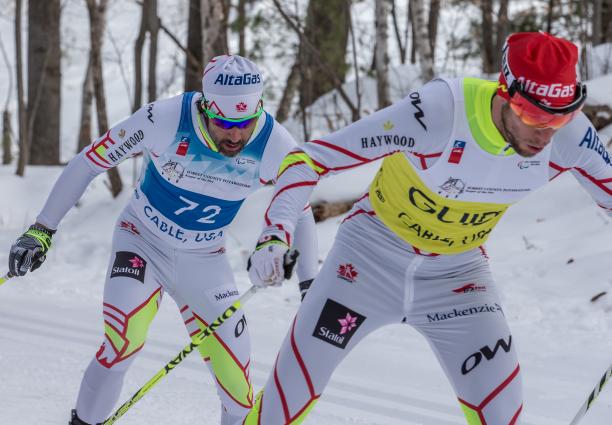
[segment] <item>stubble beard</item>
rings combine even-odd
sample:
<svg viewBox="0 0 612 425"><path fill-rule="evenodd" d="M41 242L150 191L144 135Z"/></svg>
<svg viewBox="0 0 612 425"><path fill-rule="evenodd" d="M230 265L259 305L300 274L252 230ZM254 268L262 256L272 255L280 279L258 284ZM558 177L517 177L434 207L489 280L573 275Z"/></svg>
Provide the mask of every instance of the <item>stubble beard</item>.
<svg viewBox="0 0 612 425"><path fill-rule="evenodd" d="M520 156L529 158L535 156L536 153L526 151L522 148L521 148L520 144L516 138L508 129L506 122L506 114L510 113L508 104L504 104L502 107L501 116L502 125L504 134L502 135L506 141L515 151Z"/></svg>
<svg viewBox="0 0 612 425"><path fill-rule="evenodd" d="M235 150L227 150L225 145L229 143L234 144L234 143L227 139L224 139L217 143L218 148L220 153L228 157L234 157L238 155L243 150L246 143L243 139L238 142L240 145L240 149L233 151Z"/></svg>

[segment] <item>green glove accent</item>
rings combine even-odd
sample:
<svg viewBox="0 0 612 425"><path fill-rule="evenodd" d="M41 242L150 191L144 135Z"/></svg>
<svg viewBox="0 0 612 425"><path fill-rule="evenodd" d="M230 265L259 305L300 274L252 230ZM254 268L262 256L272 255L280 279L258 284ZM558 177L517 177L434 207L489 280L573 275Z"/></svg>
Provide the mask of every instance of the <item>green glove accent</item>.
<svg viewBox="0 0 612 425"><path fill-rule="evenodd" d="M50 248L52 244L52 237L53 233L49 230L36 225L32 225L29 230L24 233L24 236L29 236L34 238L40 242L43 248L43 253L46 253Z"/></svg>

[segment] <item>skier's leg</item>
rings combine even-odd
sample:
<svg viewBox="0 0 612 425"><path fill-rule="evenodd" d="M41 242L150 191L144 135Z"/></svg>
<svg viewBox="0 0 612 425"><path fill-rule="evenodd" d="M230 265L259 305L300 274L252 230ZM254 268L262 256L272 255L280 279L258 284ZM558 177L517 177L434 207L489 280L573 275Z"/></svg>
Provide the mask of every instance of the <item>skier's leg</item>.
<svg viewBox="0 0 612 425"><path fill-rule="evenodd" d="M238 291L235 284L232 271L224 252L219 252L206 254L195 252L183 252L177 258L178 283L173 297L177 303L190 336L194 335L207 326L226 310L238 297ZM249 376L250 356L250 341L245 314L240 309L199 346L199 352L214 376L217 386L217 391L222 404L222 424L231 422L236 418L242 417L253 405L253 392Z"/></svg>
<svg viewBox="0 0 612 425"><path fill-rule="evenodd" d="M361 225L343 225L329 254L298 312L281 347L272 372L263 390L257 395L255 407L248 415L244 423L248 425L276 425L299 424L304 420L322 393L334 370L349 352L369 333L386 324L401 322L403 305L397 290L403 282L405 256L382 242L374 248L371 243L374 237L381 239L381 234L368 234L367 220Z"/></svg>
<svg viewBox="0 0 612 425"><path fill-rule="evenodd" d="M435 260L430 262L431 268L416 276L414 284L414 297L407 321L418 329L428 340L453 387L469 425L517 425L522 408L522 387L520 371L514 340L510 331L486 261L478 251L474 251L438 260L440 268L436 273L434 264Z"/></svg>
<svg viewBox="0 0 612 425"><path fill-rule="evenodd" d="M163 291L156 276L154 262L158 255L152 252L139 235L117 229L114 234L112 252L104 290L103 314L105 331L103 343L85 371L81 384L76 405L76 412L81 421L91 424L96 424L106 419L111 412L120 394L125 373L144 344L149 326L157 311L162 298Z"/></svg>

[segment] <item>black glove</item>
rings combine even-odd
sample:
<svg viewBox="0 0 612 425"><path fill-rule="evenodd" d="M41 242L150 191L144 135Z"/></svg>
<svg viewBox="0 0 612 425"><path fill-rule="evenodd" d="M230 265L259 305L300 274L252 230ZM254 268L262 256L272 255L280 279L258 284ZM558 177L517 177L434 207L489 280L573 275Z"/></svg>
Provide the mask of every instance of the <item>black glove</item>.
<svg viewBox="0 0 612 425"><path fill-rule="evenodd" d="M51 246L52 235L56 232L35 223L21 236L17 239L10 249L9 260L9 274L13 276L23 276L29 271L34 271L46 260L46 254Z"/></svg>

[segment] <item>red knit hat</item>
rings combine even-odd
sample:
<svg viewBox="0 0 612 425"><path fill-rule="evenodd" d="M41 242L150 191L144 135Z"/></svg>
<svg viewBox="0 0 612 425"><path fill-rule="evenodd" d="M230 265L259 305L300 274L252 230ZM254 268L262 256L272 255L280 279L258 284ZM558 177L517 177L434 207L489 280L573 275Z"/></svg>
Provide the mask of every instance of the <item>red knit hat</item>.
<svg viewBox="0 0 612 425"><path fill-rule="evenodd" d="M507 39L502 52L502 68L499 79L498 95L508 100L508 89L516 79L521 83L522 89L531 97L549 106L560 107L570 104L575 98L577 77L575 72L578 59L578 49L574 44L564 39L556 37L544 32L526 32L512 34Z"/></svg>

